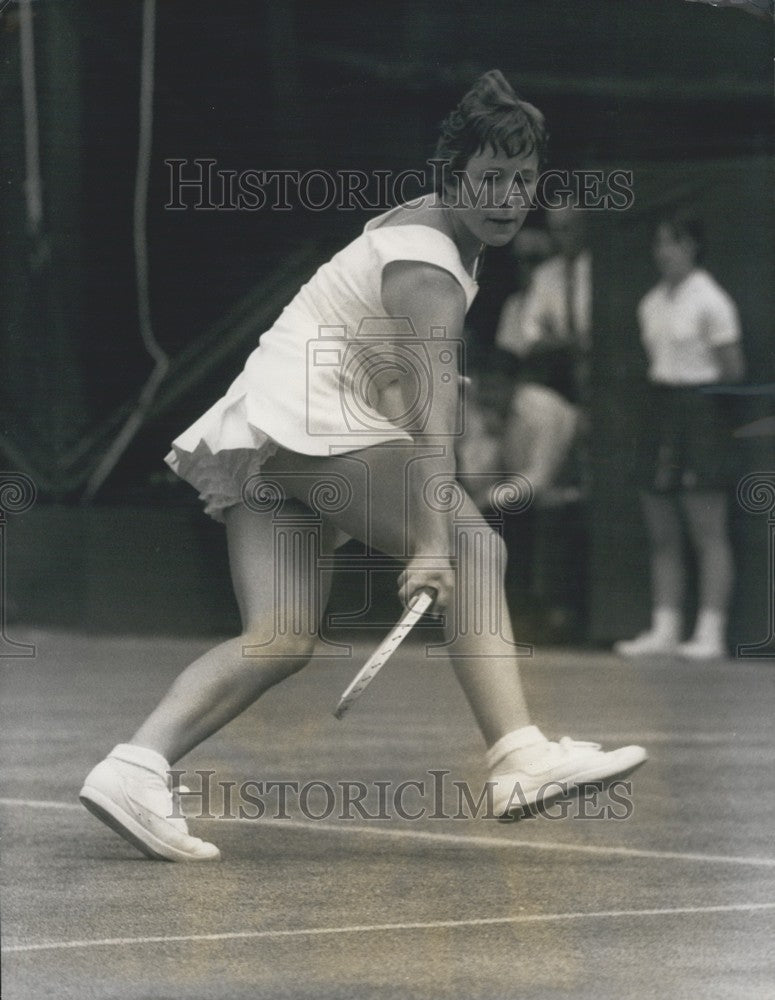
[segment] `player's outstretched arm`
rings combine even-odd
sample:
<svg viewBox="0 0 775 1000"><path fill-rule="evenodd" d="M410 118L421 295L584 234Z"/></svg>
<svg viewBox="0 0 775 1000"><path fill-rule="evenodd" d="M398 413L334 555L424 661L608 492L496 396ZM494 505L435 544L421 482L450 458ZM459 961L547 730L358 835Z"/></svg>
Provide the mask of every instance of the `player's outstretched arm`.
<svg viewBox="0 0 775 1000"><path fill-rule="evenodd" d="M449 272L430 264L397 261L384 270L382 294L384 307L390 316L410 319L417 335L423 361L429 368L427 407L418 407L421 415L416 426L408 428L417 446L418 460L408 464L409 516L408 539L413 558L401 579L401 595L406 600L419 586L431 586L438 592L437 611L448 603L453 585L451 570L439 563L439 557L449 557L452 544L452 511L443 511L428 502L427 485L430 489L456 477L455 445L460 426L460 373L455 362L459 355L466 307L465 292ZM411 395L417 391L417 382L410 375L397 381L405 413L411 406Z"/></svg>

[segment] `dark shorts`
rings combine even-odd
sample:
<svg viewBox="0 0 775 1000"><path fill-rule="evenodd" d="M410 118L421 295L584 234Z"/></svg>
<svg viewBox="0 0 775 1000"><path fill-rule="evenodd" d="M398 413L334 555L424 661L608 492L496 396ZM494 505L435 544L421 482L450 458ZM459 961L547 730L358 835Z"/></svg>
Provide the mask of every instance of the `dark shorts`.
<svg viewBox="0 0 775 1000"><path fill-rule="evenodd" d="M729 423L723 398L699 387L677 387L653 384L649 389L641 436L642 442L639 466L641 489L656 493L670 493L680 490L710 490L725 489L729 480Z"/></svg>

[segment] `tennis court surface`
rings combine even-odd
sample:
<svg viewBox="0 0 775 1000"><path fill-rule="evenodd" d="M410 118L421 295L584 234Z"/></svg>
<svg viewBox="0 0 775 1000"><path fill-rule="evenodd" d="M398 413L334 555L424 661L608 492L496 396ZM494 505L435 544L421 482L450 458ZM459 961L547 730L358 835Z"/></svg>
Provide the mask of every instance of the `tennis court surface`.
<svg viewBox="0 0 775 1000"><path fill-rule="evenodd" d="M31 632L14 638L36 643L36 657L2 662L3 996L8 1000L50 997L149 1000L265 998L506 1000L556 998L775 998L775 873L772 716L775 669L768 660L689 665L668 660L625 664L607 653L538 650L522 672L535 717L549 735L645 744L651 760L631 778L632 788L577 801L567 814L503 825L473 813L462 786L477 800L485 780L481 743L447 661L426 659L417 643L403 646L341 723L331 715L336 699L376 643L367 637L349 655L322 658L278 688L179 765L190 789L210 789L209 818L190 819L193 832L220 845L222 863L182 866L148 861L90 816L76 801L83 775L112 745L128 737L178 671L209 643L187 640ZM202 800L192 796L186 811L202 811Z"/></svg>

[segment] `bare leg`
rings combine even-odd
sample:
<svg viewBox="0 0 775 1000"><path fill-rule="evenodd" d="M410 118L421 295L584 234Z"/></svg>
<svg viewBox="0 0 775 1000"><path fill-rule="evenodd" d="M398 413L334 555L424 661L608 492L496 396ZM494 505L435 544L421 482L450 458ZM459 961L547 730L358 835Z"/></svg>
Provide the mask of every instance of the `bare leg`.
<svg viewBox="0 0 775 1000"><path fill-rule="evenodd" d="M504 735L529 724L529 715L523 694L503 584L506 547L481 516L474 502L460 489L464 504L457 513L459 548L456 614L449 616L449 638L454 640L453 667L488 746ZM391 555L406 556L412 510L425 501L414 495L404 504L401 492L407 461L413 452L404 448L381 446L346 455L321 459L293 454L280 454L275 465L267 464L267 474L288 492L305 499L311 483L341 477L351 485L349 502L326 514L331 523L350 535ZM296 474L286 479L283 472ZM451 555L440 551L439 557Z"/></svg>
<svg viewBox="0 0 775 1000"><path fill-rule="evenodd" d="M233 579L244 626L243 637L218 646L186 669L128 745L120 745L88 775L80 799L102 820L150 856L181 860L210 860L219 856L218 848L190 836L184 820L170 813L173 803L165 781L165 768L249 706L265 690L305 664L312 651L323 602L310 591L318 573L309 536L315 527L291 529L285 551L293 556L280 559L274 541L276 524L272 512L258 513L248 505L232 508L226 519ZM464 494L456 523L457 599L452 625L455 671L489 748L486 760L496 779L494 809L509 816L544 798L548 786L552 797L567 794L574 782L604 779L630 772L646 758L639 746L605 754L590 744L549 743L537 728L529 725L503 592L504 545L482 518L471 499ZM375 448L350 456L317 460L280 452L264 477L276 480L287 495L283 513L308 511L315 496L325 510L327 523L392 555L407 556L412 517L418 512L421 524L435 526L422 496L401 484L422 482L422 477L407 474L407 450ZM290 590L295 598L291 614L278 629L278 594ZM269 656L244 655L244 645L261 647ZM275 587L278 569L290 582L290 588ZM514 786L522 789L516 808L512 798Z"/></svg>
<svg viewBox="0 0 775 1000"><path fill-rule="evenodd" d="M698 557L699 589L699 612L693 636L679 651L684 655L702 657L723 655L725 651L728 607L732 592L734 573L732 550L727 531L727 501L723 491L702 491L682 494L682 501L686 515L690 536Z"/></svg>
<svg viewBox="0 0 775 1000"><path fill-rule="evenodd" d="M680 609L684 600L685 580L685 571L682 550L682 528L679 510L674 500L668 497L654 494L644 494L640 497L651 548L651 583L653 608L667 608Z"/></svg>
<svg viewBox="0 0 775 1000"><path fill-rule="evenodd" d="M462 523L458 531L459 550L456 619L451 621L447 630L454 649L452 665L488 747L506 734L531 723L521 683L512 627L504 589L504 577L506 566L506 548L502 540L480 516L473 502L467 496L458 516Z"/></svg>
<svg viewBox="0 0 775 1000"><path fill-rule="evenodd" d="M241 504L228 509L225 515L232 579L243 622L243 634L211 649L182 672L159 704L132 738L131 743L155 750L172 764L244 710L269 688L305 665L312 653L320 616L325 607L328 593L314 593L313 568L300 563L299 549L287 556L289 573L295 574L297 611L301 614L286 635L275 635L277 614L275 533L271 514L256 512ZM246 647L261 646L261 655L252 655Z"/></svg>
<svg viewBox="0 0 775 1000"><path fill-rule="evenodd" d="M274 684L303 666L311 655L326 594L317 593L318 569L315 558L322 539L318 534L320 526L309 519L310 510L292 499L283 508L288 519L277 525L270 512L260 512L241 505L231 508L226 515L232 575L243 622L243 635L211 650L184 670L129 744L120 744L88 773L78 798L90 812L149 857L182 862L217 860L221 854L216 846L191 835L169 786L168 766L237 715Z"/></svg>
<svg viewBox="0 0 775 1000"><path fill-rule="evenodd" d="M733 586L733 555L727 531L727 497L720 491L686 493L681 496L691 539L698 556L699 582L699 605L701 609L709 609L726 615Z"/></svg>
<svg viewBox="0 0 775 1000"><path fill-rule="evenodd" d="M558 477L567 458L578 430L579 417L577 408L553 391L542 386L524 384L515 391L510 414L504 430L502 447L504 468L513 473L521 473L530 481L538 502L549 499L556 487Z"/></svg>
<svg viewBox="0 0 775 1000"><path fill-rule="evenodd" d="M651 628L632 639L617 642L613 650L623 656L633 657L674 652L681 638L685 575L682 547L682 526L679 508L671 497L644 492L641 496L642 508L650 545L651 585Z"/></svg>
<svg viewBox="0 0 775 1000"><path fill-rule="evenodd" d="M487 763L493 783L492 805L496 815L520 816L532 804L571 794L575 783L610 780L630 773L646 759L645 751L636 745L605 753L592 743L550 742L530 721L521 684L503 586L505 547L461 488L451 488L446 495L459 501L454 520L454 554L457 559L454 610L449 622L447 651L451 654L454 670L487 745ZM351 482L350 499L330 505L329 520L347 533L393 555L407 554L405 546L414 534L411 517L419 515L419 523L432 526L428 498L422 496L423 475L408 476L407 460L417 455L404 449L380 447L361 451L358 455L324 459L322 463L302 456L280 457L277 479L293 494L304 500L304 474L283 480L282 470L317 474L320 481L337 475ZM445 550L438 555L445 559L451 554ZM401 484L409 484L405 495ZM275 479L274 470L266 470Z"/></svg>

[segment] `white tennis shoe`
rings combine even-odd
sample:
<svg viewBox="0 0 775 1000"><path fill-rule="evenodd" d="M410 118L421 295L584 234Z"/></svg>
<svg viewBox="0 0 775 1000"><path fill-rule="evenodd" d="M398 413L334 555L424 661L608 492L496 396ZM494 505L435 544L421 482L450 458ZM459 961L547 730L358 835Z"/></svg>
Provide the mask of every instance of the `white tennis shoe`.
<svg viewBox="0 0 775 1000"><path fill-rule="evenodd" d="M175 807L166 772L127 759L132 753L123 753L120 745L89 773L79 795L80 801L95 816L150 858L172 861L207 861L220 859L220 852L216 846L190 835L186 821Z"/></svg>
<svg viewBox="0 0 775 1000"><path fill-rule="evenodd" d="M629 775L647 760L646 749L636 745L627 746L611 751L603 751L600 744L573 740L569 737L563 737L557 742L543 741L535 744L533 760L522 750L519 769L508 767L507 760L513 750L506 737L488 752L488 763L491 769L490 782L494 783L493 798L494 815L503 820L516 820L531 814L538 807L544 807L556 800L576 794L581 786L588 784L600 784L604 786ZM500 759L493 760L493 750Z"/></svg>
<svg viewBox="0 0 775 1000"><path fill-rule="evenodd" d="M727 657L727 651L723 643L719 641L698 639L691 639L678 645L676 649L677 655L686 659L698 661L723 659Z"/></svg>
<svg viewBox="0 0 775 1000"><path fill-rule="evenodd" d="M623 640L616 642L613 648L615 654L628 658L632 658L665 655L675 655L678 649L678 642L669 636L656 631L646 631L630 640Z"/></svg>

